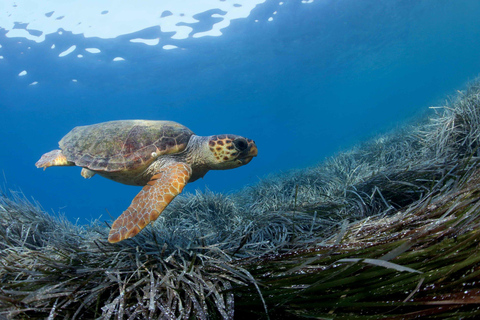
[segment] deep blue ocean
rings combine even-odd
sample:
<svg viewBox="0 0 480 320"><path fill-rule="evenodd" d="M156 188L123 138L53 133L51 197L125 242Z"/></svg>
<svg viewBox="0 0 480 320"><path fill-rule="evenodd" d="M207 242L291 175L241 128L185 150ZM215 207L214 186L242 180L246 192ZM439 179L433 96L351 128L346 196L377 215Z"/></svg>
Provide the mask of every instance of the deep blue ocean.
<svg viewBox="0 0 480 320"><path fill-rule="evenodd" d="M36 13L36 7L26 8L20 3L6 0L0 7L0 169L3 189L21 190L27 198L37 200L46 211L65 214L69 219L82 224L97 218L109 220L106 208L115 218L126 209L140 188L120 184L98 176L84 180L78 167L54 167L43 171L34 165L41 155L58 147L58 141L75 126L121 119L173 120L183 124L199 135L231 133L255 139L260 153L248 165L229 171L210 171L203 179L187 185L186 192L209 189L216 192L234 192L269 175L315 165L338 152L367 139L424 116L430 106L438 106L480 73L480 0L313 0L258 1L245 17L231 20L229 25L221 30L222 35L198 37L194 34L208 31L227 14L226 4L241 9L243 1L211 1L211 7L194 15L195 22L179 22L178 26L189 26L193 31L181 39L162 27L160 14L183 18L179 9L158 11L159 23L136 31L111 37L92 36L96 25L88 27L93 31L87 34L72 31L67 24L51 33L32 26L39 22L32 13L17 21L12 18L21 10ZM58 13L39 12L60 23L69 16L55 16L68 5L59 0ZM115 2L98 0L105 5L105 11L95 13L98 17L112 15ZM138 11L123 13L142 19L143 2L137 2ZM159 39L156 45L129 41L136 38ZM11 36L20 29L33 37ZM73 53L58 56L74 45ZM98 53L88 52L85 48L98 48ZM40 35L45 36L42 41L31 40ZM183 1L187 7L195 0ZM167 51L165 45L177 46ZM123 61L112 61L121 56Z"/></svg>

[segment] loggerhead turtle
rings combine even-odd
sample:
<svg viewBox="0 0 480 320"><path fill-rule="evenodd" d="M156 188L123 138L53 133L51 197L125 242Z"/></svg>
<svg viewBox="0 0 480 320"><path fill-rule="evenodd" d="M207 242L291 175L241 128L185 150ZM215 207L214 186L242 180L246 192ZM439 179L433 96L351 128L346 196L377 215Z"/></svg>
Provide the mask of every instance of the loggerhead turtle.
<svg viewBox="0 0 480 320"><path fill-rule="evenodd" d="M171 121L121 120L76 127L61 139L59 143L61 150L54 150L44 154L36 164L38 168L46 168L52 166L78 166L83 167L81 174L84 178L90 178L96 174L124 184L140 186L144 186L127 209L114 221L109 234L108 241L114 243L133 237L152 221L156 220L169 203L180 193L186 184L202 177L210 170L220 170L236 168L249 163L253 157L257 156L257 148L253 140L230 134L207 136L197 136L185 126Z"/></svg>

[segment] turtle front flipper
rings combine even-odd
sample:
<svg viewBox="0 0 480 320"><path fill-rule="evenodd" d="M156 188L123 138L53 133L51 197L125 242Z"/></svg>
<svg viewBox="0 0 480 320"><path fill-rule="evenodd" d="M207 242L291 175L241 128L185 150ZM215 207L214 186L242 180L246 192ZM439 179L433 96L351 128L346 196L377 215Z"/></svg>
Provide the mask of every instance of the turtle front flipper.
<svg viewBox="0 0 480 320"><path fill-rule="evenodd" d="M82 168L81 173L82 177L86 178L84 179L89 179L95 175L96 173L96 172L87 168Z"/></svg>
<svg viewBox="0 0 480 320"><path fill-rule="evenodd" d="M111 228L108 239L109 243L115 243L132 237L139 233L142 229L152 221L156 220L161 213L176 196L181 193L185 185L187 184L192 172L191 167L184 163L175 163L163 168L161 172L155 174L143 189L137 195L133 200L131 204L114 222Z"/></svg>
<svg viewBox="0 0 480 320"><path fill-rule="evenodd" d="M61 150L54 150L42 155L42 157L35 164L37 168L42 168L46 169L47 167L54 166L75 166L75 163L68 161L66 157L62 152Z"/></svg>

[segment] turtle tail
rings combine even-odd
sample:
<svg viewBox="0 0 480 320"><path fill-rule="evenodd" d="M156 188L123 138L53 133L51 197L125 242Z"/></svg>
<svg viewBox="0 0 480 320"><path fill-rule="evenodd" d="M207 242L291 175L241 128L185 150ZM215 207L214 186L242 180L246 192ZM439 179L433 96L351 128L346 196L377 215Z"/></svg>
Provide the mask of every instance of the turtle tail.
<svg viewBox="0 0 480 320"><path fill-rule="evenodd" d="M42 168L46 169L47 167L56 166L74 166L76 165L72 162L68 161L64 154L63 154L61 150L54 150L42 155L42 157L35 164L37 168Z"/></svg>

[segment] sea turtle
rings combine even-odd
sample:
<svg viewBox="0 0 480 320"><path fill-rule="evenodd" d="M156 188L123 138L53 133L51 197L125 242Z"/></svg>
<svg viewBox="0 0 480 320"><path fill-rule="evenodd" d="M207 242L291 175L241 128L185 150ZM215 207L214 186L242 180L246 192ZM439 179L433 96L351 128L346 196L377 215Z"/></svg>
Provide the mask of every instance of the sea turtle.
<svg viewBox="0 0 480 320"><path fill-rule="evenodd" d="M144 186L127 209L114 221L109 234L108 241L114 243L133 237L152 221L156 220L169 203L180 193L186 184L202 177L210 170L220 170L236 168L249 163L257 154L257 148L253 140L230 134L207 136L198 136L185 126L172 121L126 120L121 120L76 127L59 141L60 150L54 150L44 154L36 164L38 168L46 168L52 166L78 166L83 167L81 174L84 178L90 178L96 174L127 185Z"/></svg>

